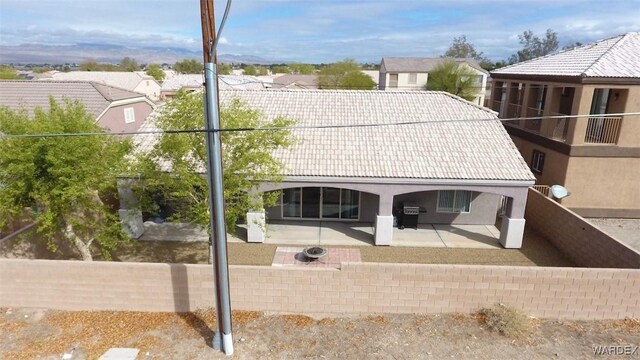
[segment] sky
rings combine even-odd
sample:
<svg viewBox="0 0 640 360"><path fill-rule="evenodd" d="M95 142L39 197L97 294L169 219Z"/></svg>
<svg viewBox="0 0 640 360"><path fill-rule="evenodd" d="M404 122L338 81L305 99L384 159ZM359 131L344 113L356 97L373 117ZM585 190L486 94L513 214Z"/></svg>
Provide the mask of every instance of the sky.
<svg viewBox="0 0 640 360"><path fill-rule="evenodd" d="M518 34L530 29L541 37L548 28L557 32L561 47L572 42L588 43L632 31L640 31L640 0L357 0L234 0L220 40L218 53L259 56L266 59L290 62L328 63L350 58L363 62L379 62L383 56L440 56L448 49L454 37L463 35L492 61L506 59L520 48ZM40 44L55 45L70 45L78 43L113 44L132 47L175 47L201 51L200 0L0 0L0 45ZM215 0L216 20L221 21L225 0Z"/></svg>

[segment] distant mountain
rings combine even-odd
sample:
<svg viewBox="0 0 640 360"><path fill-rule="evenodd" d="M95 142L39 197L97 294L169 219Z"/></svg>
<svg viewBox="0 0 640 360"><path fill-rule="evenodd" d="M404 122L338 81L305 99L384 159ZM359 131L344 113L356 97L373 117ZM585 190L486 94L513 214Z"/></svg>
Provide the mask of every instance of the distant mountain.
<svg viewBox="0 0 640 360"><path fill-rule="evenodd" d="M57 45L25 44L13 46L0 45L0 63L27 64L45 64L80 63L88 59L94 59L99 62L118 63L125 57L132 57L140 63L167 63L171 64L186 58L202 59L202 52L183 48L167 47L129 47L120 45L92 43L79 43L72 45ZM280 61L274 61L255 56L245 55L232 55L222 54L218 56L219 62L231 63L264 64L280 63Z"/></svg>

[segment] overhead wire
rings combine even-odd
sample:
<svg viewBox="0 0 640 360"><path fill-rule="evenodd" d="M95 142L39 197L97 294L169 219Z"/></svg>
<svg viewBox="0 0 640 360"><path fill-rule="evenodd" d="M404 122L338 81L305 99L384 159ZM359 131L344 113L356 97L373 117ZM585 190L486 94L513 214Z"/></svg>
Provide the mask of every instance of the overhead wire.
<svg viewBox="0 0 640 360"><path fill-rule="evenodd" d="M128 132L120 132L116 133L108 132L57 133L45 134L47 133L35 134L0 134L0 139L7 138L24 138L57 137L92 136L119 136L142 135L173 134L179 134L217 132L223 133L230 132L267 131L298 130L327 129L363 128L418 125L425 125L447 123L451 123L504 122L523 120L543 120L589 118L602 118L611 117L634 116L640 115L640 112L629 112L627 113L591 114L573 115L559 115L528 117L496 118L485 118L471 119L467 118L453 119L427 120L420 120L393 122L348 124L314 125L299 125L279 127L268 127L226 128L212 130L200 129L170 130L155 130Z"/></svg>

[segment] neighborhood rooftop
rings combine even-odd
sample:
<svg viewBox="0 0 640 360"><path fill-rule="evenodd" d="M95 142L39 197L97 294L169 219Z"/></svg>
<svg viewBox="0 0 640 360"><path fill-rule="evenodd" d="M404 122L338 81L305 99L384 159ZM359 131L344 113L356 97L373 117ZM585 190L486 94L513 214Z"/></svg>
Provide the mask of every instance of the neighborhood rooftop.
<svg viewBox="0 0 640 360"><path fill-rule="evenodd" d="M51 78L42 78L39 80L49 81L53 80L62 81L89 81L129 89L133 89L143 80L155 81L154 78L142 72L128 72L118 71L114 72L100 71L73 71L69 72L57 72L51 75Z"/></svg>
<svg viewBox="0 0 640 360"><path fill-rule="evenodd" d="M88 112L97 118L105 109L109 107L110 103L115 101L139 98L144 98L144 95L126 90L106 85L93 82L73 81L33 81L11 80L0 81L0 105L6 106L14 109L18 109L22 107L29 110L39 107L46 111L49 109L49 100L51 96L60 103L63 99L78 100L83 104Z"/></svg>
<svg viewBox="0 0 640 360"><path fill-rule="evenodd" d="M606 39L572 49L523 62L492 71L492 74L501 75L532 75L565 76L620 78L640 78L640 32L631 32L626 34Z"/></svg>
<svg viewBox="0 0 640 360"><path fill-rule="evenodd" d="M464 58L459 58L435 57L431 58L427 57L384 57L382 60L384 67L387 72L430 72L438 65L447 60L452 60L458 63L466 63L470 66L476 69L486 73L486 70L482 69L474 59Z"/></svg>
<svg viewBox="0 0 640 360"><path fill-rule="evenodd" d="M270 91L224 90L219 93L223 106L236 98L259 110L268 121L280 116L297 120L297 126L359 125L379 125L313 129L296 129L292 131L297 141L291 148L277 151L274 155L286 165L286 176L326 178L385 178L411 181L466 180L533 181L534 178L494 112L477 106L444 92L387 92L332 90L274 90ZM154 141L150 135L139 135L133 139L144 151L149 149ZM142 127L141 131L156 129L151 116ZM389 125L386 124L418 122L413 124Z"/></svg>

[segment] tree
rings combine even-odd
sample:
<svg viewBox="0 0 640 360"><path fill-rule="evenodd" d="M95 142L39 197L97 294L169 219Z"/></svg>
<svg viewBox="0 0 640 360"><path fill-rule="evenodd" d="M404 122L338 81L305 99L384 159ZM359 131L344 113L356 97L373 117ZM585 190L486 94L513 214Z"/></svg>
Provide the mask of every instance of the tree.
<svg viewBox="0 0 640 360"><path fill-rule="evenodd" d="M484 56L483 52L477 52L473 44L469 43L465 35L461 35L461 36L454 38L452 44L449 48L444 54L445 57L460 58L471 58L475 60L480 63L480 62L488 60Z"/></svg>
<svg viewBox="0 0 640 360"><path fill-rule="evenodd" d="M165 73L164 72L160 67L160 65L156 64L148 64L146 74L153 77L156 81L161 82L163 81L165 77Z"/></svg>
<svg viewBox="0 0 640 360"><path fill-rule="evenodd" d="M316 70L315 65L297 63L288 64L292 74L300 74L305 75L314 74Z"/></svg>
<svg viewBox="0 0 640 360"><path fill-rule="evenodd" d="M320 70L318 80L319 87L322 89L351 89L370 90L375 88L375 82L367 75L362 72L359 65L352 59L345 59L345 60L325 67Z"/></svg>
<svg viewBox="0 0 640 360"><path fill-rule="evenodd" d="M243 70L243 74L246 75L254 76L257 75L257 70L255 66L251 65L247 65Z"/></svg>
<svg viewBox="0 0 640 360"><path fill-rule="evenodd" d="M100 70L100 66L95 59L87 59L79 64L79 70L82 71L98 71Z"/></svg>
<svg viewBox="0 0 640 360"><path fill-rule="evenodd" d="M192 222L204 228L208 228L209 222L207 187L207 181L202 173L206 158L204 137L202 133L179 134L168 134L164 133L151 151L143 157L140 166L142 176L145 180L143 185L147 192L137 191L141 196L143 210L153 212L158 210L152 194L163 194L164 200L172 203L175 212L169 219ZM271 131L252 131L222 132L223 162L223 177L225 204L225 220L227 229L233 232L238 218L244 218L247 211L261 207L264 199L264 206L274 206L279 198L279 193L270 193L263 196L249 191L255 184L261 182L281 182L283 170L282 163L270 155L274 150L288 147L293 142L289 130ZM191 94L181 91L170 103L166 104L157 120L157 127L166 130L181 130L203 128L203 96ZM279 117L270 122L263 120L259 111L250 109L247 105L236 99L228 105L221 108L220 120L222 128L241 128L284 127L294 125L294 120ZM171 169L170 174L159 167L160 163L167 165Z"/></svg>
<svg viewBox="0 0 640 360"><path fill-rule="evenodd" d="M232 72L232 68L229 64L221 63L222 64L218 64L218 74L223 75L230 75Z"/></svg>
<svg viewBox="0 0 640 360"><path fill-rule="evenodd" d="M36 230L47 242L50 250L55 251L62 241L67 241L77 249L84 261L93 260L93 253L97 248L107 260L120 241L125 240L117 214L103 200L104 196L115 193L116 177L127 169L126 156L131 148L130 142L106 136L69 136L60 137L5 138L0 141L0 219L0 229L22 214L26 208L30 208ZM103 131L79 102L66 101L61 106L51 99L49 111L35 109L32 119L25 109L16 112L5 108L0 108L0 133L14 135L29 134L98 133Z"/></svg>
<svg viewBox="0 0 640 360"><path fill-rule="evenodd" d="M131 72L139 71L140 70L140 66L135 59L128 57L126 57L121 60L120 65L120 71Z"/></svg>
<svg viewBox="0 0 640 360"><path fill-rule="evenodd" d="M528 30L519 35L519 41L523 48L509 58L510 63L520 62L540 57L552 53L557 50L559 45L556 32L551 29L547 29L545 36L543 39L533 34L532 30Z"/></svg>
<svg viewBox="0 0 640 360"><path fill-rule="evenodd" d="M291 69L288 66L284 65L281 65L277 66L273 66L272 69L272 73L275 74L287 74L291 73Z"/></svg>
<svg viewBox="0 0 640 360"><path fill-rule="evenodd" d="M174 70L179 73L184 74L198 74L202 73L203 69L203 65L198 60L192 59L184 59L184 60L174 63Z"/></svg>
<svg viewBox="0 0 640 360"><path fill-rule="evenodd" d="M572 42L574 43L570 43L564 46L563 46L562 50L573 50L571 49L584 45L580 42Z"/></svg>
<svg viewBox="0 0 640 360"><path fill-rule="evenodd" d="M477 76L479 75L467 66L462 64L458 64L452 60L446 60L436 66L432 71L428 73L428 80L426 86L426 90L440 91L444 91L463 98L469 101L473 100L478 91Z"/></svg>
<svg viewBox="0 0 640 360"><path fill-rule="evenodd" d="M16 70L16 69L11 66L7 65L0 65L0 79L5 80L9 80L20 79Z"/></svg>

